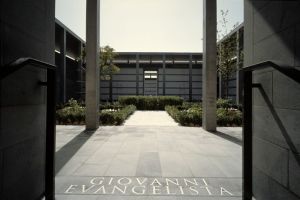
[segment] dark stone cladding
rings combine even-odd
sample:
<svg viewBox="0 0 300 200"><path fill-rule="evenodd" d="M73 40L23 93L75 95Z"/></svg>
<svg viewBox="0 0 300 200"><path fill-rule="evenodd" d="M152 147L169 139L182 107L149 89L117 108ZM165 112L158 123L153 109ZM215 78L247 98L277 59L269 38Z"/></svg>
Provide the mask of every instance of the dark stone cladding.
<svg viewBox="0 0 300 200"><path fill-rule="evenodd" d="M300 179L299 175L300 167L300 158L299 154L300 140L299 130L300 126L299 120L300 118L300 85L279 72L270 68L271 69L257 70L253 75L253 82L261 84L261 89L254 88L253 91L253 190L253 196L258 199L299 199L300 195ZM263 1L245 0L245 20L244 25L245 35L244 39L245 43L245 67L257 63L268 60L280 61L286 65L297 68L299 65L299 48L300 34L297 34L300 23L300 17L299 13L300 5L300 1Z"/></svg>
<svg viewBox="0 0 300 200"><path fill-rule="evenodd" d="M45 159L46 105L46 89L36 84L40 81L46 81L46 70L35 68L27 66L22 69L1 80L0 83L0 199L8 199L12 200L25 199L37 199L42 197L45 191ZM0 64L4 65L22 57L30 57L50 63L54 64L54 48L55 40L54 36L55 16L55 8L54 1L50 0L38 1L40 0L28 0L24 1L10 0L0 0Z"/></svg>

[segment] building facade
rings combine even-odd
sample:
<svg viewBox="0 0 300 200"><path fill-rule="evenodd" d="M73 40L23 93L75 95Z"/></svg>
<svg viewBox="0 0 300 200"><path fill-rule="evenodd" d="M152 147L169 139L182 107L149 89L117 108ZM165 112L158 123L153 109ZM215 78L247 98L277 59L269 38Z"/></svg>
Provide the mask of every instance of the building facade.
<svg viewBox="0 0 300 200"><path fill-rule="evenodd" d="M58 20L56 18L55 23L55 64L58 68L56 72L57 72L56 90L56 101L59 103L63 103L67 102L70 98L77 99L81 99L81 93L80 93L83 89L84 84L82 82L84 74L84 70L80 59L82 51L82 48L85 42L77 35L74 33Z"/></svg>
<svg viewBox="0 0 300 200"><path fill-rule="evenodd" d="M120 71L112 76L112 80L102 80L101 83L100 97L102 101L106 101L110 99L115 100L120 96L129 95L170 96L179 96L190 101L198 101L201 99L202 91L202 53L123 53L120 52L113 62L120 68Z"/></svg>
<svg viewBox="0 0 300 200"><path fill-rule="evenodd" d="M118 56L113 60L114 64L120 68L119 72L112 75L112 80L101 80L100 87L100 100L104 102L109 101L116 101L119 96L133 95L170 96L179 96L188 101L201 101L202 97L202 53L188 52L184 53L168 52L117 52ZM55 32L56 36L55 49L55 63L58 68L57 73L57 102L63 104L72 98L83 102L85 99L85 68L82 64L81 59L81 54L85 41L78 36L56 18L56 23ZM235 59L236 70L229 79L229 87L227 97L239 104L242 104L242 74L240 70L243 65L243 24L241 24L218 42L219 46L230 37L236 40L236 56L232 59ZM218 98L225 98L225 82L219 74L217 87Z"/></svg>
<svg viewBox="0 0 300 200"><path fill-rule="evenodd" d="M202 53L182 53L160 52L117 52L117 56L113 62L121 70L117 73L113 74L111 80L100 80L100 100L104 102L117 100L119 96L135 95L164 96L179 96L189 101L200 101L202 97ZM55 52L55 63L58 68L57 73L57 99L57 103L62 104L72 98L81 101L85 101L85 68L81 60L81 55L85 42L58 20L56 18L55 35L56 33Z"/></svg>

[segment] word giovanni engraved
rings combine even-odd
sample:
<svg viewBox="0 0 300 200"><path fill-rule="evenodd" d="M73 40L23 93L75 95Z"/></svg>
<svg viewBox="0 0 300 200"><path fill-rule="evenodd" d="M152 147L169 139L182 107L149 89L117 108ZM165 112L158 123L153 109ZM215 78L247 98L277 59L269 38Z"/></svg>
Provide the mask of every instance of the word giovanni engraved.
<svg viewBox="0 0 300 200"><path fill-rule="evenodd" d="M160 178L138 177L93 177L88 179L83 183L77 184L71 184L66 187L64 191L65 194L98 194L103 195L107 194L112 195L181 195L204 196L233 196L240 195L233 192L236 188L229 184L229 187L223 185L224 181L219 182L213 179L205 178Z"/></svg>

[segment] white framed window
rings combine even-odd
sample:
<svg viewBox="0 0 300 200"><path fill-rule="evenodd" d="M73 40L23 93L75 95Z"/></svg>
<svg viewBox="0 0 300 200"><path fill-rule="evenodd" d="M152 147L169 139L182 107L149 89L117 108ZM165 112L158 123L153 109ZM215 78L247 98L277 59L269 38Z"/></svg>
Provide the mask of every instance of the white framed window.
<svg viewBox="0 0 300 200"><path fill-rule="evenodd" d="M144 79L151 80L156 80L158 77L158 71L148 70L150 71L144 71Z"/></svg>

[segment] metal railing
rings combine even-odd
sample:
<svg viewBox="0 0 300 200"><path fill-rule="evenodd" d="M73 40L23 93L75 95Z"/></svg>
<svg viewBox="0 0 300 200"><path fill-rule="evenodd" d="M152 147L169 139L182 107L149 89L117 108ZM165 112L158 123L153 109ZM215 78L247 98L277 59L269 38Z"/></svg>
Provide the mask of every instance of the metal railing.
<svg viewBox="0 0 300 200"><path fill-rule="evenodd" d="M300 84L300 71L292 67L283 65L272 61L263 61L265 62L258 63L242 69L244 76L244 87L243 110L243 175L244 179L243 186L243 192L244 192L243 196L244 200L252 200L253 193L252 190L252 185L253 181L252 178L252 147L253 143L252 142L252 120L253 116L252 109L252 88L257 87L258 84L253 84L252 82L253 72L257 70L261 70L267 68L272 68L280 72Z"/></svg>
<svg viewBox="0 0 300 200"><path fill-rule="evenodd" d="M45 191L44 195L46 200L54 200L55 196L55 136L55 107L56 101L55 103L56 87L56 68L54 65L38 60L31 58L20 58L6 65L5 65L0 68L0 80L1 80L19 70L26 66L30 66L38 68L47 70L47 82L39 82L39 85L47 87L47 93L46 126L46 155L45 178Z"/></svg>

